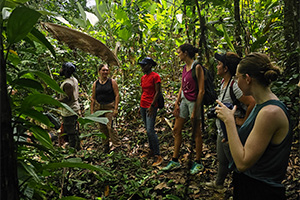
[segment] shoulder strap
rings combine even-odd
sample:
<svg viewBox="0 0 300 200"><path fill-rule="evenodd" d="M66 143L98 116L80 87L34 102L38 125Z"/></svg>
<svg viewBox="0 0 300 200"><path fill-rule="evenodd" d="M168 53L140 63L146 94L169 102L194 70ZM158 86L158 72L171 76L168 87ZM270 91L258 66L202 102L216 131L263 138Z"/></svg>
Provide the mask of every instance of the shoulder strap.
<svg viewBox="0 0 300 200"><path fill-rule="evenodd" d="M227 90L229 86L229 84L227 84L225 91L222 97L221 101L223 101L226 94ZM232 76L229 81L230 82L232 78Z"/></svg>
<svg viewBox="0 0 300 200"><path fill-rule="evenodd" d="M236 97L234 93L233 88L234 80L232 80L230 84L230 96L232 100L234 105L238 105L239 107L238 103L239 105L239 101Z"/></svg>

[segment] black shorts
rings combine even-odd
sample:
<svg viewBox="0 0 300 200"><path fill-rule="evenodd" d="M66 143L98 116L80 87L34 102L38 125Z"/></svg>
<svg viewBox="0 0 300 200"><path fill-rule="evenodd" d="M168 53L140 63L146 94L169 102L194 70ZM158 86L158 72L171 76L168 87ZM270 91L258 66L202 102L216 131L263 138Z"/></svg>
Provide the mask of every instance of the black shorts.
<svg viewBox="0 0 300 200"><path fill-rule="evenodd" d="M283 187L273 187L263 182L252 178L248 176L241 173L234 172L233 177L233 185L234 189L233 194L233 199L236 200L284 200L286 199L285 194L285 188Z"/></svg>

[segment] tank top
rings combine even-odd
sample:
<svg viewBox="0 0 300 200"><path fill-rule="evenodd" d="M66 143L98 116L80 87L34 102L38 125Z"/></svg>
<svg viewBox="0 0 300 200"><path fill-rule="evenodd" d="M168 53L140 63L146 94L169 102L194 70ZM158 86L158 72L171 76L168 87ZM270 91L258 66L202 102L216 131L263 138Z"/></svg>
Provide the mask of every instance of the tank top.
<svg viewBox="0 0 300 200"><path fill-rule="evenodd" d="M114 91L112 85L112 81L110 78L105 82L107 83L101 84L98 79L96 82L96 99L99 104L107 104L111 103L115 100L115 96Z"/></svg>
<svg viewBox="0 0 300 200"><path fill-rule="evenodd" d="M292 137L291 124L287 108L281 101L275 100L270 100L262 104L259 104L254 107L251 113L245 122L241 127L238 133L241 141L243 145L244 145L250 133L253 128L256 118L260 110L264 107L268 105L274 105L279 107L283 110L287 117L289 122L289 131L283 141L279 144L269 144L260 159L249 169L243 173L248 176L266 183L274 187L284 187L281 183L285 176L289 158L292 141Z"/></svg>
<svg viewBox="0 0 300 200"><path fill-rule="evenodd" d="M62 83L61 88L62 90L66 83L69 83L73 88L73 93L74 101L70 102L67 103L67 104L71 109L77 113L80 109L79 100L78 102L79 92L79 88L77 79L75 77L72 77L68 78ZM75 115L71 112L66 109L63 108L62 111L62 116L66 117ZM63 95L60 96L63 97Z"/></svg>
<svg viewBox="0 0 300 200"><path fill-rule="evenodd" d="M192 70L186 71L186 66L185 64L182 74L182 91L184 95L185 98L190 101L196 101L197 95L197 86L195 81L192 76Z"/></svg>

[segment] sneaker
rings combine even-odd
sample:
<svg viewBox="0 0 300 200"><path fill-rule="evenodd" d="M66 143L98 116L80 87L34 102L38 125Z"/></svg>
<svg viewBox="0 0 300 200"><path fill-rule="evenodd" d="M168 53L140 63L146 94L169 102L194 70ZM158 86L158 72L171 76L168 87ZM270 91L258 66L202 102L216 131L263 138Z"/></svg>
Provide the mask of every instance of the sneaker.
<svg viewBox="0 0 300 200"><path fill-rule="evenodd" d="M225 187L222 185L218 185L217 186L216 181L210 181L212 182L207 182L204 184L208 187L215 189L222 189Z"/></svg>
<svg viewBox="0 0 300 200"><path fill-rule="evenodd" d="M159 155L155 155L155 159L156 157L157 159L152 165L152 166L156 166L160 165L163 161L163 158Z"/></svg>
<svg viewBox="0 0 300 200"><path fill-rule="evenodd" d="M180 168L180 166L181 166L179 162L176 162L171 160L166 167L162 168L163 171L168 171Z"/></svg>
<svg viewBox="0 0 300 200"><path fill-rule="evenodd" d="M198 163L194 162L192 167L190 171L191 174L193 175L199 173L201 171L203 171L204 167L203 165Z"/></svg>

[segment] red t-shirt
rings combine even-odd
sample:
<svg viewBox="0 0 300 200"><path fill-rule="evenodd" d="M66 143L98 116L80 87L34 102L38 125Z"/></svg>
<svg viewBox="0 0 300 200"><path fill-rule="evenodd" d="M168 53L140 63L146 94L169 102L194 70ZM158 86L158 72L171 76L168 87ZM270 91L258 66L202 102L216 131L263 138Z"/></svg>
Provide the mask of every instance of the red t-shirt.
<svg viewBox="0 0 300 200"><path fill-rule="evenodd" d="M152 102L155 95L155 84L161 82L160 75L155 72L151 72L150 74L146 74L142 76L141 80L142 94L141 99L140 106L144 108L148 108L150 107Z"/></svg>

